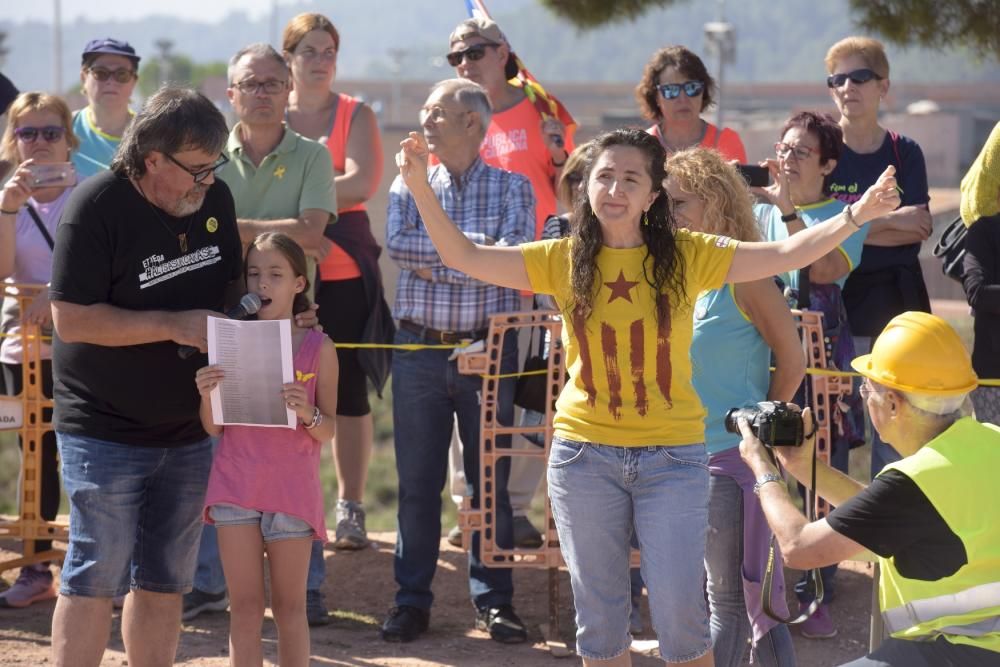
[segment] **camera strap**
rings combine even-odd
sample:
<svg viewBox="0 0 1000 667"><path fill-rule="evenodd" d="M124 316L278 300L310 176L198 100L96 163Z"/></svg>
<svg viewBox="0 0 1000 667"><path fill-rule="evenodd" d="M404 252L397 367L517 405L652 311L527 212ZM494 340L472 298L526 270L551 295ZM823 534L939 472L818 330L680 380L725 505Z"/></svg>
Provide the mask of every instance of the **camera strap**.
<svg viewBox="0 0 1000 667"><path fill-rule="evenodd" d="M51 235L41 220L39 215L32 205L29 202L26 206L27 211L50 248L50 250L54 250L54 241Z"/></svg>
<svg viewBox="0 0 1000 667"><path fill-rule="evenodd" d="M762 610L768 617L782 624L798 624L803 622L807 619L818 609L824 598L824 589L820 569L816 567L808 571L807 580L814 593L814 598L806 610L796 616L785 617L774 611L771 605L775 560L777 549L776 536L772 533L769 543L769 551L762 586ZM806 490L805 498L807 519L810 523L816 520L815 502L816 498L817 462L815 443L812 449L810 486ZM780 464L770 449L768 452L779 471L783 473ZM805 435L806 440L815 436L817 428L814 416L812 433ZM809 382L805 383L806 402L808 405L808 394Z"/></svg>

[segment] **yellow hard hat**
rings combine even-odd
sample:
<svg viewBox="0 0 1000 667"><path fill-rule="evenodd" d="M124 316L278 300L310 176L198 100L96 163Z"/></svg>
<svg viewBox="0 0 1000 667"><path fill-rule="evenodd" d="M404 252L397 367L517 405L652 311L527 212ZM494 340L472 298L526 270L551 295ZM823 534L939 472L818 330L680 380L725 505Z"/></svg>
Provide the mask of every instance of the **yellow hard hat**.
<svg viewBox="0 0 1000 667"><path fill-rule="evenodd" d="M927 313L910 311L900 314L891 320L875 341L870 354L859 356L852 361L851 366L862 375L879 384L902 391L934 395L955 395L969 392L978 386L978 378L972 367L969 354L955 330L941 318Z"/></svg>

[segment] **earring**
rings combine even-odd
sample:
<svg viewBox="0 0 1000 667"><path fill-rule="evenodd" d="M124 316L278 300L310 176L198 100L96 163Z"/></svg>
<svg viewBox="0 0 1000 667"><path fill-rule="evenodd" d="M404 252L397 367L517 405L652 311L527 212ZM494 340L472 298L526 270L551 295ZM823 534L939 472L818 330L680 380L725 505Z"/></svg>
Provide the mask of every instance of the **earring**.
<svg viewBox="0 0 1000 667"><path fill-rule="evenodd" d="M644 226L648 226L649 224L648 211L644 211L643 216L642 223Z"/></svg>

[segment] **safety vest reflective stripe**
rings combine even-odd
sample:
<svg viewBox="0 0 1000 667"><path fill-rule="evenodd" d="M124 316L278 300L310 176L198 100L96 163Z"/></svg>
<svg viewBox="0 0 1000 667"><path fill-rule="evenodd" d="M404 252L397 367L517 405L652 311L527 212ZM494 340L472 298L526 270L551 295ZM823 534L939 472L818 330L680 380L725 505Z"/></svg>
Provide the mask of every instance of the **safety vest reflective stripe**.
<svg viewBox="0 0 1000 667"><path fill-rule="evenodd" d="M973 587L957 593L912 601L906 604L883 612L884 625L890 633L901 632L911 627L943 617L959 615L993 607L1000 607L1000 581ZM985 623L981 622L968 626L956 626L967 630L962 632L955 631L953 634L976 636L996 631L996 624L991 618ZM986 630L979 632L980 626L989 626Z"/></svg>
<svg viewBox="0 0 1000 667"><path fill-rule="evenodd" d="M951 626L940 628L938 632L951 635L960 635L973 637L977 637L1000 632L1000 616L984 619L977 623L964 626Z"/></svg>

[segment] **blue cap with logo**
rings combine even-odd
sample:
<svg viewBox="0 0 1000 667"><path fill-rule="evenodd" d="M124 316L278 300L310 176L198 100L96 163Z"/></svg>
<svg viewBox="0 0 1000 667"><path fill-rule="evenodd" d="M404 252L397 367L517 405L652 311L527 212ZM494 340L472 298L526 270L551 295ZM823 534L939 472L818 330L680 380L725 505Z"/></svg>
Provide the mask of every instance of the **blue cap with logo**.
<svg viewBox="0 0 1000 667"><path fill-rule="evenodd" d="M135 49L127 42L108 37L90 40L86 45L82 55L84 63L88 60L88 56L95 56L101 54L105 54L122 56L132 60L134 65L138 66L140 58L136 53Z"/></svg>

